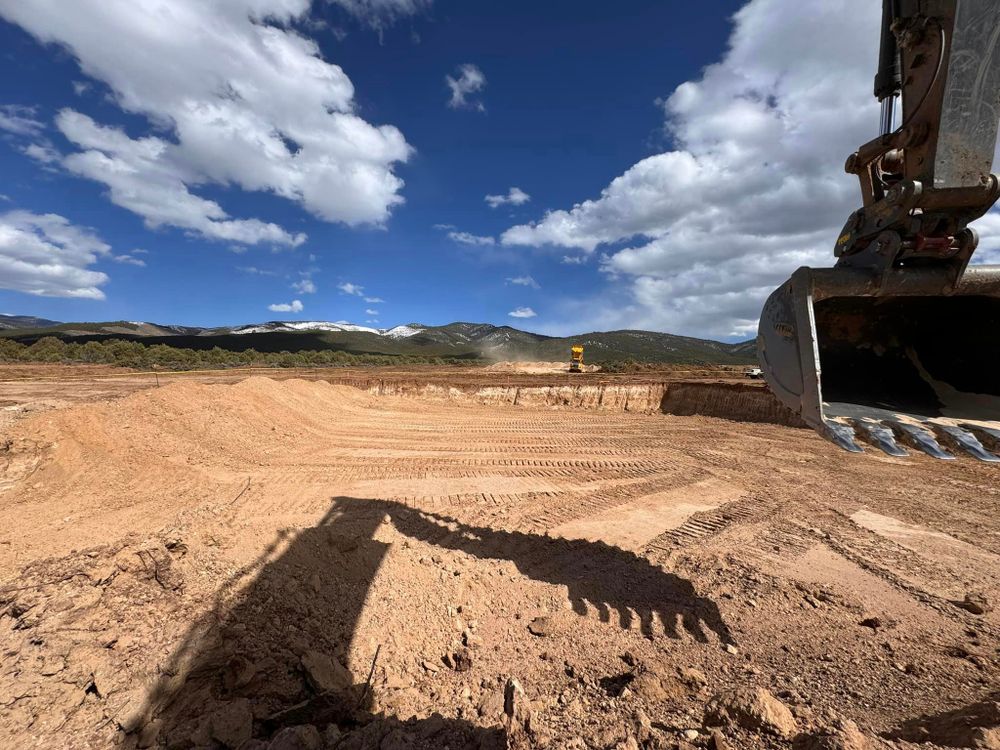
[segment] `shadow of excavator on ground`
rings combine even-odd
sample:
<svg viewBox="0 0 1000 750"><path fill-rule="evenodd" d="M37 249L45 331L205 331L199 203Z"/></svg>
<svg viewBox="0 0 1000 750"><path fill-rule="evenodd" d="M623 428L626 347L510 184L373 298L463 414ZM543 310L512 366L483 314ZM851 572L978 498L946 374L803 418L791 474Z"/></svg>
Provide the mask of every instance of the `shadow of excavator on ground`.
<svg viewBox="0 0 1000 750"><path fill-rule="evenodd" d="M650 564L645 558L603 543L560 539L465 524L447 516L421 511L393 501L337 497L320 522L313 527L281 534L256 561L237 572L218 592L213 610L194 624L149 694L141 729L129 737L135 746L238 747L247 750L274 748L336 747L340 750L376 748L504 748L511 742L495 716L479 720L496 727L484 727L467 720L436 715L406 721L372 714L372 694L365 680L352 680L344 666L375 576L390 546L376 537L379 527L388 519L399 534L446 549L459 550L479 558L512 561L522 574L536 580L566 586L574 611L583 616L595 610L601 619L620 627L637 627L647 634L680 638L683 631L705 643L712 636L729 643L732 638L714 602L697 596L690 582Z"/></svg>

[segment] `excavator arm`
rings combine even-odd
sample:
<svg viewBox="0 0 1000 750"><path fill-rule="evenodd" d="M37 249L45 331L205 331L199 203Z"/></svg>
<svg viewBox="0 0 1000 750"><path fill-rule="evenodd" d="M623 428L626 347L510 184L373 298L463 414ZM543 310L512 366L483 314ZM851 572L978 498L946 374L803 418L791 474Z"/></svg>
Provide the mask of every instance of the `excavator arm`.
<svg viewBox="0 0 1000 750"><path fill-rule="evenodd" d="M766 302L759 327L758 352L764 375L777 397L817 430L850 451L860 451L857 436L896 456L908 455L900 441L940 458L954 458L949 449L962 449L985 461L1000 461L989 449L1000 449L1000 267L968 266L979 240L970 223L983 216L1000 197L1000 180L991 173L1000 119L1000 4L995 0L884 0L879 64L874 93L883 104L879 135L847 157L846 171L859 177L862 206L849 217L833 246L837 264L831 269L800 268Z"/></svg>

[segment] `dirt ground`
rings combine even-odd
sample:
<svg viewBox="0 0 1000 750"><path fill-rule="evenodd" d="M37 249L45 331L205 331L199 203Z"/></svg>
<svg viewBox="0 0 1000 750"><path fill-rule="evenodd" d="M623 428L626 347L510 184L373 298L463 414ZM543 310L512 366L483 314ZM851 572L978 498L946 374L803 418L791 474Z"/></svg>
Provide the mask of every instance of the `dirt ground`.
<svg viewBox="0 0 1000 750"><path fill-rule="evenodd" d="M101 378L99 373L39 367L0 375L0 747L324 749L481 748L599 749L1000 747L1000 526L998 469L975 461L846 454L806 429L697 416L466 403L385 396L322 380L206 375ZM447 382L447 372L413 372L398 376Z"/></svg>

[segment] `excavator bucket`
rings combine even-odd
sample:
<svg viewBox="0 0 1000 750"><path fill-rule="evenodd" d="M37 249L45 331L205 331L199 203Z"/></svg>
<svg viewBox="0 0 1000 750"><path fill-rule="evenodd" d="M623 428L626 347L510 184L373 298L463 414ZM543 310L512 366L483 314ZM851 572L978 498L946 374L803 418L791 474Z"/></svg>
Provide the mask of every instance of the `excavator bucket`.
<svg viewBox="0 0 1000 750"><path fill-rule="evenodd" d="M960 451L984 461L999 462L1000 440L1000 266L967 268L959 285L942 292L946 284L935 270L900 269L883 277L852 268L800 269L770 296L763 309L758 338L760 366L774 394L814 429L849 451L861 452L858 438L896 456L904 456L912 446L940 459L952 459Z"/></svg>
<svg viewBox="0 0 1000 750"><path fill-rule="evenodd" d="M890 455L903 456L914 446L937 458L950 459L962 451L984 461L1000 463L1000 266L969 265L979 239L970 224L987 213L1000 197L1000 178L991 173L1000 117L1000 4L997 0L884 0L879 62L873 93L882 104L881 134L849 156L844 169L859 178L863 205L850 216L834 246L837 266L827 269L801 268L766 301L759 326L758 353L763 374L776 396L811 426L847 450L860 452L858 439L878 446ZM901 125L894 127L897 96L901 96Z"/></svg>

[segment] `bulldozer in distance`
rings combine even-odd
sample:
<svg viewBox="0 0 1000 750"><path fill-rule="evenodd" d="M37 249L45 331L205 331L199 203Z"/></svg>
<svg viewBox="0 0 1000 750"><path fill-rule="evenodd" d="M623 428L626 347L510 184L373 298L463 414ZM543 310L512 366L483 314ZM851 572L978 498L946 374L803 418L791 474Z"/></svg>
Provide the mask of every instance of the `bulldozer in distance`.
<svg viewBox="0 0 1000 750"><path fill-rule="evenodd" d="M846 171L859 177L863 204L848 219L834 246L835 268L801 267L767 299L758 327L758 358L767 382L779 400L799 414L807 424L848 451L861 452L858 437L894 456L908 456L907 445L940 459L953 459L960 450L984 461L1000 462L1000 337L1000 266L969 265L979 239L969 224L987 213L1000 196L1000 181L992 172L1000 110L1000 3L995 0L884 0L880 50L874 93L882 104L881 133L847 158ZM896 99L901 95L901 123L895 127Z"/></svg>

